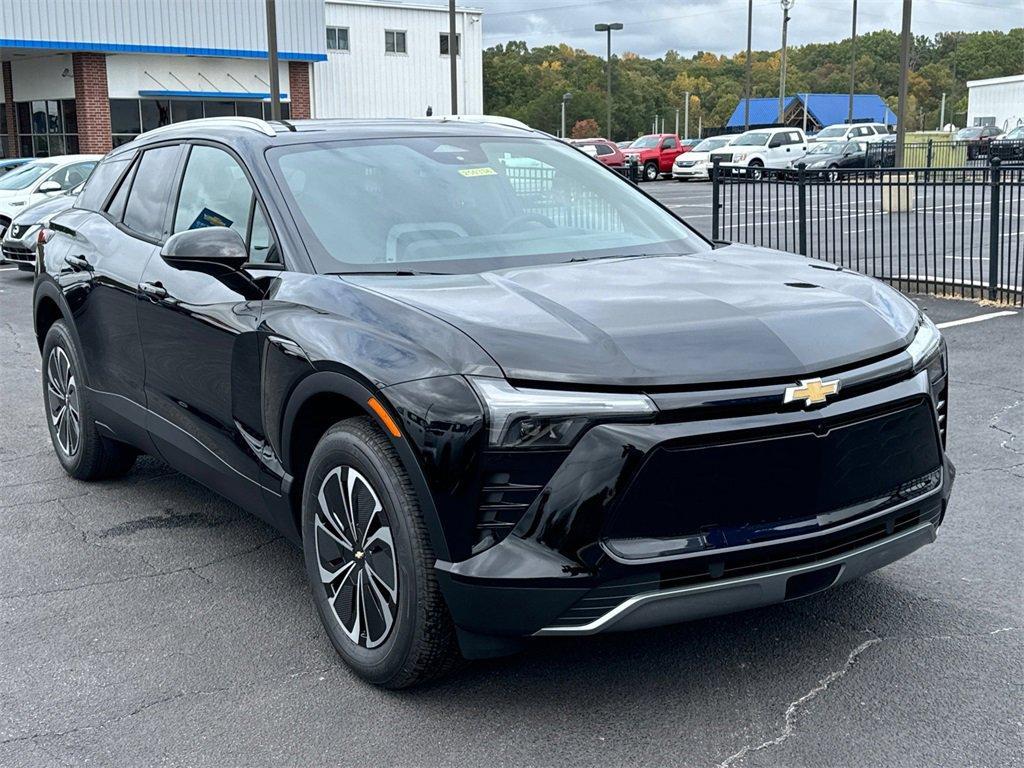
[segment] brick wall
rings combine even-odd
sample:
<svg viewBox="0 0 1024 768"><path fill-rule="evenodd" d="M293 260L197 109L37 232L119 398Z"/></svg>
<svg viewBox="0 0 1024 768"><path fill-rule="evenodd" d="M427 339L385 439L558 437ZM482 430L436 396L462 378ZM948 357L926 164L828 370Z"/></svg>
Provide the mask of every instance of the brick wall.
<svg viewBox="0 0 1024 768"><path fill-rule="evenodd" d="M75 91L77 120L79 135L79 152L84 153L107 153L111 148L111 133L109 100L107 78L106 55L98 53L73 53L72 57Z"/></svg>
<svg viewBox="0 0 1024 768"><path fill-rule="evenodd" d="M290 61L288 62L290 105L290 119L307 119L311 117L309 62Z"/></svg>
<svg viewBox="0 0 1024 768"><path fill-rule="evenodd" d="M4 108L6 112L6 117L8 133L7 145L5 149L7 157L20 157L20 149L19 145L14 102L12 75L12 65L10 61L3 61L2 66L2 81L4 96Z"/></svg>

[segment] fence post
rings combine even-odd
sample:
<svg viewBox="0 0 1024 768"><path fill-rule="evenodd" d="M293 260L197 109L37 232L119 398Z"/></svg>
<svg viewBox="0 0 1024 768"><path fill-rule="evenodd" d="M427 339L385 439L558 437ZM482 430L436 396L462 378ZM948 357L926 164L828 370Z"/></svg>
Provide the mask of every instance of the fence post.
<svg viewBox="0 0 1024 768"><path fill-rule="evenodd" d="M929 138L927 142L926 167L930 169L932 167L933 155L933 139Z"/></svg>
<svg viewBox="0 0 1024 768"><path fill-rule="evenodd" d="M719 217L720 199L720 167L721 157L713 155L711 176L712 180L712 231L711 238L713 242L720 239Z"/></svg>
<svg viewBox="0 0 1024 768"><path fill-rule="evenodd" d="M996 300L999 276L1000 215L1001 211L1000 192L1000 158L996 157L991 159L990 227L989 244L989 263L988 296L989 300Z"/></svg>
<svg viewBox="0 0 1024 768"><path fill-rule="evenodd" d="M798 208L799 230L799 254L807 256L807 219L806 178L806 163L802 162L797 164L798 174Z"/></svg>

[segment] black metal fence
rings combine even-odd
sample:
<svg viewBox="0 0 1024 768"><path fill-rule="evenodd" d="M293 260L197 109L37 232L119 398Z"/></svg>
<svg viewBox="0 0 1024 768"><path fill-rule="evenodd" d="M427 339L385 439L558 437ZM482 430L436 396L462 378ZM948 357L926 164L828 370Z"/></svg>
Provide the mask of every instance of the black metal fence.
<svg viewBox="0 0 1024 768"><path fill-rule="evenodd" d="M923 291L940 295L987 299L1024 307L1024 166L1004 166L997 158L985 165L952 168L838 169L822 175L805 169L727 172L716 165L712 170L712 239L747 243L790 251L848 267L885 280L906 292Z"/></svg>
<svg viewBox="0 0 1024 768"><path fill-rule="evenodd" d="M987 166L992 158L998 157L1004 164L1024 163L1024 140L1004 140L987 144L981 144L977 142L938 141L930 140L922 142L905 142L904 147L903 167L924 168ZM869 168L890 168L895 165L896 141L883 140L867 143L865 163Z"/></svg>

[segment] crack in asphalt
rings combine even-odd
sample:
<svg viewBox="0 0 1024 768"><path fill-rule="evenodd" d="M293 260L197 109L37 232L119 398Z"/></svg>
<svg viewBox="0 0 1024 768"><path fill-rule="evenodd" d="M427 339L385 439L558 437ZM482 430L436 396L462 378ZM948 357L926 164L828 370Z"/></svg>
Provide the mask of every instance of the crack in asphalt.
<svg viewBox="0 0 1024 768"><path fill-rule="evenodd" d="M717 768L727 768L745 759L748 754L781 745L793 735L801 709L824 692L838 680L845 676L864 652L869 648L884 641L879 637L872 637L860 644L851 651L843 665L819 680L816 686L799 698L789 703L784 714L782 731L775 737L755 745L746 745L718 764Z"/></svg>
<svg viewBox="0 0 1024 768"><path fill-rule="evenodd" d="M212 583L206 578L195 572L211 566L253 553L266 546L284 538L279 535L266 540L255 546L214 559L204 563L190 565L144 573L118 578L87 582L73 586L40 590L28 592L0 594L0 601L11 600L71 592L98 586L123 583L181 573L190 572L205 582Z"/></svg>
<svg viewBox="0 0 1024 768"><path fill-rule="evenodd" d="M999 422L1009 411L1020 406L1024 400L1017 399L1014 403L1003 407L995 414L990 419L989 427L1004 435L1008 436L1008 439L1003 439L1000 444L1000 447L1015 454L1020 454L1024 452L1014 446L1013 443L1017 438L1017 434L1013 431L999 426Z"/></svg>

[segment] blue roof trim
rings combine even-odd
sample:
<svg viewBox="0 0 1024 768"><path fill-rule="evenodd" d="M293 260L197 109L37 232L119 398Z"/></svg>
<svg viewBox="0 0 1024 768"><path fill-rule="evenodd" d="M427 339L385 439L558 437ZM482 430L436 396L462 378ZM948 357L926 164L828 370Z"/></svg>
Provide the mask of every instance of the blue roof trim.
<svg viewBox="0 0 1024 768"><path fill-rule="evenodd" d="M267 51L242 49L213 48L125 44L32 40L0 38L0 47L98 52L123 53L140 53L262 59L269 57ZM327 61L327 54L280 51L278 55L281 60L314 61Z"/></svg>
<svg viewBox="0 0 1024 768"><path fill-rule="evenodd" d="M252 100L269 100L271 95L269 92L230 92L175 90L139 90L139 95L143 97L172 98L211 99ZM288 94L283 92L279 95L282 100L288 100Z"/></svg>

